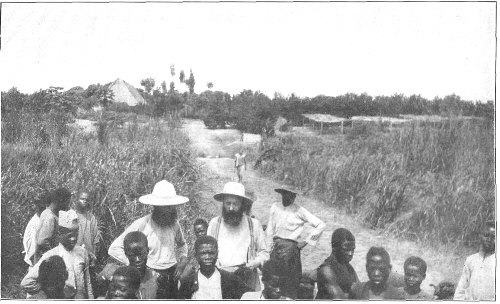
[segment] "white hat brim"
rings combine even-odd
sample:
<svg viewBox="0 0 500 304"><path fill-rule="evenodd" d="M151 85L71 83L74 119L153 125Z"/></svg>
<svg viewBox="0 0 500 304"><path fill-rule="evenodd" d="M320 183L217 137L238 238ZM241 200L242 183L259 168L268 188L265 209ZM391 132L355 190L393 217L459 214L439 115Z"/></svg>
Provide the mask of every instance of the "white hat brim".
<svg viewBox="0 0 500 304"><path fill-rule="evenodd" d="M243 199L243 201L249 204L253 204L253 200L245 196L243 196L231 193L226 193L222 192L214 195L214 199L218 201L223 202L224 198L227 196L232 196L237 197Z"/></svg>
<svg viewBox="0 0 500 304"><path fill-rule="evenodd" d="M182 196L177 195L173 197L167 198L160 198L152 194L149 194L142 196L139 198L139 202L146 205L159 206L171 206L180 205L188 202L189 198Z"/></svg>

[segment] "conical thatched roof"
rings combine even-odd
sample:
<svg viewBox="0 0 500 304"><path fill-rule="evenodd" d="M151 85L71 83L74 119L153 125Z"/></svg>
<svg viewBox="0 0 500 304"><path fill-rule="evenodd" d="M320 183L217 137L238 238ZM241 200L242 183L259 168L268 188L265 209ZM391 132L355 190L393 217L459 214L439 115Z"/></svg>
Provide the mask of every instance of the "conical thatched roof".
<svg viewBox="0 0 500 304"><path fill-rule="evenodd" d="M137 89L128 83L118 78L114 82L109 85L109 88L113 91L114 95L114 102L126 102L129 106L133 106L144 103L144 99L137 90Z"/></svg>

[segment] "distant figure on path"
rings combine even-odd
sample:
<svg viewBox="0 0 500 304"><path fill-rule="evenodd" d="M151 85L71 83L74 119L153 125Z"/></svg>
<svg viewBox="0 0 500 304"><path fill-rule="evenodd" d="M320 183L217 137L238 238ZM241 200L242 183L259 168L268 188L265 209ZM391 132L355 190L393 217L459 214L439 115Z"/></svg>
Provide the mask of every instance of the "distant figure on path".
<svg viewBox="0 0 500 304"><path fill-rule="evenodd" d="M245 188L242 184L234 182L229 182L225 184L222 192L213 196L215 200L222 202L222 216L215 217L210 221L208 229L208 235L214 237L218 242L218 266L220 269L234 273L239 276L245 283L249 287L256 291L261 289L257 268L269 259L269 251L266 244L265 235L260 222L256 219L244 214L244 204L252 204L252 200L245 195Z"/></svg>
<svg viewBox="0 0 500 304"><path fill-rule="evenodd" d="M65 188L59 188L50 195L50 201L48 207L40 214L40 222L36 237L36 248L34 262L36 264L43 254L49 250L57 246L58 243L56 238L58 225L58 217L59 211L66 211L69 207L71 196L71 192Z"/></svg>
<svg viewBox="0 0 500 304"><path fill-rule="evenodd" d="M404 300L404 296L403 293L391 285L387 283L392 267L389 254L383 247L371 247L367 253L367 257L366 269L368 274L369 280L368 282L359 283L354 283L351 289L351 293L350 298L358 300L373 300L377 299L382 300Z"/></svg>
<svg viewBox="0 0 500 304"><path fill-rule="evenodd" d="M296 299L302 273L302 268L300 250L304 248L307 244L315 246L326 226L321 220L299 205L295 203L297 193L287 188L278 188L274 190L282 195L282 201L279 203L275 203L271 206L269 219L266 230L268 248L272 248L270 258L284 261L283 262L289 272L283 292L289 298ZM305 224L309 223L314 228L304 241L299 241Z"/></svg>
<svg viewBox="0 0 500 304"><path fill-rule="evenodd" d="M235 159L234 161L236 172L238 178L238 182L242 184L243 178L242 170L244 166L245 171L247 169L246 160L246 154L243 153L243 149L241 147L239 151L239 152L235 154Z"/></svg>
<svg viewBox="0 0 500 304"><path fill-rule="evenodd" d="M50 201L50 192L45 193L34 202L34 205L37 207L36 212L30 220L27 225L23 237L23 245L25 256L24 261L28 264L30 268L35 264L34 262L36 247L36 236L40 223L40 217L41 213L45 210L47 206Z"/></svg>
<svg viewBox="0 0 500 304"><path fill-rule="evenodd" d="M352 260L355 248L355 239L352 233L348 230L344 228L338 228L332 233L331 244L332 251L330 256L318 267L318 279L317 277L318 293L315 299L348 299L350 294L352 285L359 282L358 275L349 262Z"/></svg>
<svg viewBox="0 0 500 304"><path fill-rule="evenodd" d="M454 300L476 301L489 300L495 300L495 266L496 262L495 255L495 238L496 234L494 221L487 221L484 226L481 236L481 246L479 252L468 257L465 262L462 274L455 291Z"/></svg>
<svg viewBox="0 0 500 304"><path fill-rule="evenodd" d="M149 247L147 266L159 275L158 282L158 293L157 297L160 299L177 299L178 281L188 261L187 257L188 251L187 245L183 235L182 229L177 219L177 211L176 206L186 203L190 200L186 197L177 195L174 186L166 180L162 180L155 185L152 193L140 197L139 201L144 204L153 206L152 213L136 220L116 239L112 243L108 251L109 255L124 264L128 264L129 262L124 250L124 239L127 234L133 231L139 231L145 234L147 238Z"/></svg>
<svg viewBox="0 0 500 304"><path fill-rule="evenodd" d="M412 257L407 258L404 264L404 275L405 287L401 287L400 291L404 293L405 299L410 300L432 300L433 296L423 291L420 287L422 282L426 277L427 264L424 260L419 257L412 256Z"/></svg>

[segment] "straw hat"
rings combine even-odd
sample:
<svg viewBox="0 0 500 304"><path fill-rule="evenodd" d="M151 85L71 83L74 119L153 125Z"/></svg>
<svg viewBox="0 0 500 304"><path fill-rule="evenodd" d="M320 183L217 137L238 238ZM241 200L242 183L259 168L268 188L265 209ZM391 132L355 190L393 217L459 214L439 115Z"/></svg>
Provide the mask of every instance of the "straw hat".
<svg viewBox="0 0 500 304"><path fill-rule="evenodd" d="M282 194L289 192L287 193L292 193L296 195L301 195L301 192L290 186L283 186L279 188L274 189L276 190L274 191Z"/></svg>
<svg viewBox="0 0 500 304"><path fill-rule="evenodd" d="M177 195L174 186L166 180L163 180L155 184L154 188L151 194L144 195L139 198L139 202L147 205L160 206L171 206L183 204L189 201L189 198L182 196Z"/></svg>
<svg viewBox="0 0 500 304"><path fill-rule="evenodd" d="M251 204L249 205L253 204L253 200L247 197L246 194L244 185L240 183L234 182L229 182L225 184L222 192L215 195L214 196L215 200L223 202L225 197L228 196L234 196L242 199L244 203Z"/></svg>
<svg viewBox="0 0 500 304"><path fill-rule="evenodd" d="M79 227L78 217L75 211L70 209L69 211L62 211L64 210L59 211L58 218L58 224L60 227L64 227L70 229L78 229Z"/></svg>

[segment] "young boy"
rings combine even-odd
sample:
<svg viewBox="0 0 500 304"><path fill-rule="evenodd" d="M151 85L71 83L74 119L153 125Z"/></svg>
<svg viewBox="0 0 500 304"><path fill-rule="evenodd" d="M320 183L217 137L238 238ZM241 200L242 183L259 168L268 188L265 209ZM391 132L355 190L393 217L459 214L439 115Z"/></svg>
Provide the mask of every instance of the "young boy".
<svg viewBox="0 0 500 304"><path fill-rule="evenodd" d="M34 294L40 291L39 271L40 265L43 261L53 256L59 256L63 258L68 274L68 278L66 282L67 287L75 290L74 298L79 299L93 299L93 293L90 281L89 267L90 263L87 251L81 247L76 245L78 234L78 218L74 210L67 211L60 211L58 219L57 236L59 240L59 245L47 251L28 273L22 281L21 286L24 290L30 294Z"/></svg>
<svg viewBox="0 0 500 304"><path fill-rule="evenodd" d="M157 299L158 284L157 283L158 275L146 266L149 251L147 238L141 231L134 231L127 234L124 239L124 248L125 254L129 262L129 266L135 267L140 272L140 285L137 291L136 298L139 299ZM120 265L109 263L98 276L101 280L100 285L105 286L111 281L112 281L113 274Z"/></svg>
<svg viewBox="0 0 500 304"><path fill-rule="evenodd" d="M140 284L140 274L138 270L134 267L130 266L124 266L118 268L114 273L110 284L108 293L105 299L137 299L136 295L138 291Z"/></svg>
<svg viewBox="0 0 500 304"><path fill-rule="evenodd" d="M95 256L100 238L100 234L98 229L96 217L91 213L91 206L89 202L89 194L86 190L79 192L78 198L74 204L73 208L76 212L78 216L79 224L79 233L78 237L77 244L88 251L92 258L95 259Z"/></svg>
<svg viewBox="0 0 500 304"><path fill-rule="evenodd" d="M404 264L404 275L405 287L398 288L400 292L402 292L407 300L432 300L433 296L423 291L420 287L422 282L426 277L427 264L424 260L419 257L412 256L407 259Z"/></svg>
<svg viewBox="0 0 500 304"><path fill-rule="evenodd" d="M481 244L480 251L477 253L468 257L465 262L462 275L455 291L454 300L478 301L489 300L495 300L495 271L496 267L495 248L495 237L496 233L494 221L487 221L484 225L480 240Z"/></svg>
<svg viewBox="0 0 500 304"><path fill-rule="evenodd" d="M64 211L68 209L71 197L71 192L65 188L59 188L54 191L50 197L47 208L40 214L40 221L36 235L36 248L35 252L34 263L37 263L44 253L58 245L57 239L56 238L58 226L58 215L60 211Z"/></svg>
<svg viewBox="0 0 500 304"><path fill-rule="evenodd" d="M246 161L245 157L247 156L244 154L242 147L235 155L234 164L239 183L242 183L243 179L243 175L242 170L244 166L245 171L247 168Z"/></svg>
<svg viewBox="0 0 500 304"><path fill-rule="evenodd" d="M386 250L382 247L371 247L367 254L367 261L366 268L368 275L369 281L361 283L354 283L351 289L350 298L358 300L393 300L404 299L403 293L391 285L387 283L392 267L390 261L390 257Z"/></svg>
<svg viewBox="0 0 500 304"><path fill-rule="evenodd" d="M26 227L25 232L23 236L23 244L25 256L24 260L31 268L34 264L34 259L36 248L36 234L40 224L40 217L41 213L45 210L47 206L50 201L50 193L44 193L41 197L35 200L34 204L36 207L36 212L28 223Z"/></svg>
<svg viewBox="0 0 500 304"><path fill-rule="evenodd" d="M39 269L39 279L41 291L30 299L66 299L66 294L73 295L75 290L67 291L65 293L65 282L68 277L68 273L63 259L59 256L51 256L51 257L41 262Z"/></svg>
<svg viewBox="0 0 500 304"><path fill-rule="evenodd" d="M197 218L199 219L196 219L193 225L194 233L195 233L195 237L198 238L201 236L206 236L207 234L208 225L207 221L201 218Z"/></svg>

